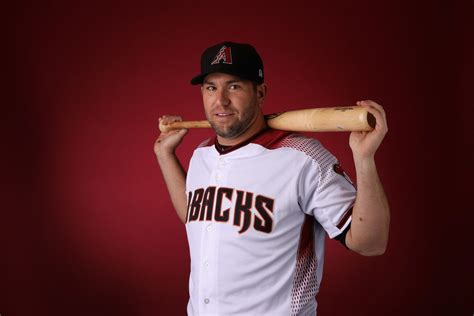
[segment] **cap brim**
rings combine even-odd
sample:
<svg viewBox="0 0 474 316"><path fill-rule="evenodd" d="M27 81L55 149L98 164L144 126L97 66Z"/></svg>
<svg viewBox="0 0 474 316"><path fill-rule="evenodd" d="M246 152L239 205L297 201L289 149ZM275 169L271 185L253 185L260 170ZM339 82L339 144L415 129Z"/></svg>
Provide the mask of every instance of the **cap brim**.
<svg viewBox="0 0 474 316"><path fill-rule="evenodd" d="M204 79L208 74L207 73L205 74L201 74L193 78L192 79L190 82L193 86L194 85L202 84Z"/></svg>

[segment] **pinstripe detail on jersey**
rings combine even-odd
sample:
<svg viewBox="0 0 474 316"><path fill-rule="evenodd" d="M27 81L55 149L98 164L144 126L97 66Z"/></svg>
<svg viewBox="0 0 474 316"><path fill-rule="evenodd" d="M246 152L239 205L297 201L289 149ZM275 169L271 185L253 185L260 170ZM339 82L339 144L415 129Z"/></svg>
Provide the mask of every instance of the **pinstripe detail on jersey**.
<svg viewBox="0 0 474 316"><path fill-rule="evenodd" d="M318 265L315 252L314 243L314 217L305 214L305 219L301 229L299 247L297 257L291 296L291 315L298 315L299 313L307 304L313 300L317 292L318 287L318 283L316 271Z"/></svg>

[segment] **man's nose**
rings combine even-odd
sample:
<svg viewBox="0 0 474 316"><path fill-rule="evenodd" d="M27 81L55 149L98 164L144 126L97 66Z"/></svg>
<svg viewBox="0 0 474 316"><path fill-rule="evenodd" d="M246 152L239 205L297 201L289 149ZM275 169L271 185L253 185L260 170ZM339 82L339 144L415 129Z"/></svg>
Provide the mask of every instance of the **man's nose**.
<svg viewBox="0 0 474 316"><path fill-rule="evenodd" d="M228 96L228 93L226 89L218 89L216 92L216 101L219 105L226 106L230 104L230 100Z"/></svg>

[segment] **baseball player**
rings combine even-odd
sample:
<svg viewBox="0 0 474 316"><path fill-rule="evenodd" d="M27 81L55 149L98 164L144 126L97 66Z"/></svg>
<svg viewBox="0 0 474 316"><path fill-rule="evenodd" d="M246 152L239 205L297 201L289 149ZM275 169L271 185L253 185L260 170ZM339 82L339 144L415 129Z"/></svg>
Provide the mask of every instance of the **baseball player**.
<svg viewBox="0 0 474 316"><path fill-rule="evenodd" d="M377 173L374 156L388 130L383 106L369 100L356 102L375 116L377 123L372 132L352 132L349 141L355 164L357 180L357 190L336 159L319 141L298 134L270 129L266 125L261 109L267 94L262 60L252 45L230 42L223 42L206 49L201 58L201 74L190 80L192 84L201 86L205 114L216 134L213 138L205 141L194 150L187 174L174 153L188 130L183 129L161 133L153 146L173 204L181 221L185 224L190 249L191 267L187 315L315 315L317 306L315 297L321 284L324 256L325 235L337 240L349 249L363 255L370 256L383 254L387 245L389 226L389 207ZM159 121L164 124L181 120L179 116L163 116Z"/></svg>

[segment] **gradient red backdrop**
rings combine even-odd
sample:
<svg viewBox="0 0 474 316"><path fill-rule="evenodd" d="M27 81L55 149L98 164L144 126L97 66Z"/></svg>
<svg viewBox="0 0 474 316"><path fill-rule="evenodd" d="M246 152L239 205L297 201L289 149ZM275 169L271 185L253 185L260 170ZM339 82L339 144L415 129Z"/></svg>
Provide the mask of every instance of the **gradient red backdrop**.
<svg viewBox="0 0 474 316"><path fill-rule="evenodd" d="M14 41L7 68L13 70L6 86L14 98L5 115L3 138L9 153L2 156L6 187L2 215L2 227L0 315L184 315L188 296L189 255L185 232L172 207L153 152L153 142L158 135L157 120L161 114L179 114L188 119L203 119L200 91L188 82L199 70L199 55L209 45L225 40L251 42L263 56L269 93L265 106L265 113L308 107L349 105L368 97L384 105L389 119L389 133L377 155L377 163L392 210L390 241L386 255L367 259L345 250L337 242L329 241L319 302L319 315L469 315L473 314L472 234L467 233L473 205L466 203L473 184L467 173L472 160L472 132L467 128L473 59L472 40L472 1L450 5L443 2L417 3L354 2L326 4L243 2L196 2L192 4L103 2L94 4L72 1L60 4L41 2L18 5L13 12ZM355 176L347 133L335 134L314 134L339 158L351 177ZM191 131L178 152L186 166L194 147L212 132Z"/></svg>

